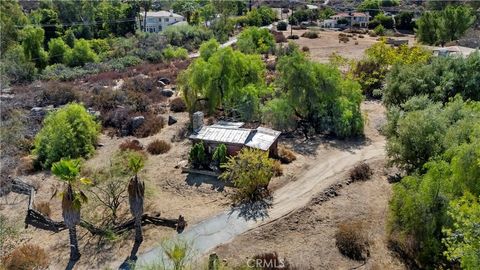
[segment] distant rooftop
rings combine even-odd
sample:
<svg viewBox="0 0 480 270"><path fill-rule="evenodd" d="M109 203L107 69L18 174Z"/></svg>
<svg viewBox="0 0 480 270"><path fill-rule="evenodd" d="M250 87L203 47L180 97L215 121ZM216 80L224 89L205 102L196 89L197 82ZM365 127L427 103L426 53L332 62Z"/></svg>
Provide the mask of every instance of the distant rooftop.
<svg viewBox="0 0 480 270"><path fill-rule="evenodd" d="M148 11L146 16L149 17L170 17L179 18L183 18L183 16L169 11L161 10L159 11ZM143 16L145 14L142 12L139 13Z"/></svg>

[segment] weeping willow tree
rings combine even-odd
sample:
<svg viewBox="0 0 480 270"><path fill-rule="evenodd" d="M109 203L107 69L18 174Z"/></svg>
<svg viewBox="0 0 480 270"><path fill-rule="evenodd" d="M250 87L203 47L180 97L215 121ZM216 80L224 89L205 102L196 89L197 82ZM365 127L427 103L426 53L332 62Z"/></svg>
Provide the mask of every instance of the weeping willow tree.
<svg viewBox="0 0 480 270"><path fill-rule="evenodd" d="M225 110L226 113L238 112L242 115L251 115L251 110L256 109L255 105L261 96L269 90L265 86L264 75L265 77L265 66L259 55L246 55L229 47L216 49L214 48L200 50L204 54L208 53L208 56L202 55L191 64L188 69L181 74L178 79L178 83L190 112L200 109L200 101L205 101L207 112L212 113L218 110ZM240 106L242 102L241 98L246 92L249 96L249 101L254 107L250 106ZM248 112L241 112L244 107Z"/></svg>

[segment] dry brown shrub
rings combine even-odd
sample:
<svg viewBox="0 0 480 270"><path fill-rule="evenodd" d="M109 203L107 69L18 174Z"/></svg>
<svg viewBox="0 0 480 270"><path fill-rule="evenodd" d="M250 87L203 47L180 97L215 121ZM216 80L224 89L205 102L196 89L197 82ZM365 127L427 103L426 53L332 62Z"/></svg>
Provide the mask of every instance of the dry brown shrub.
<svg viewBox="0 0 480 270"><path fill-rule="evenodd" d="M119 147L120 150L123 151L128 150L139 151L143 150L143 146L139 141L134 139L135 140L127 140L121 143Z"/></svg>
<svg viewBox="0 0 480 270"><path fill-rule="evenodd" d="M278 43L282 43L287 42L287 40L283 33L278 31L273 30L269 31L272 33L275 39L275 42Z"/></svg>
<svg viewBox="0 0 480 270"><path fill-rule="evenodd" d="M41 213L45 216L50 217L51 213L50 203L46 201L42 201L44 202L35 203L35 209Z"/></svg>
<svg viewBox="0 0 480 270"><path fill-rule="evenodd" d="M26 244L13 250L13 251L2 259L4 266L7 270L20 270L43 269L47 269L49 262L46 252L40 246L30 244Z"/></svg>
<svg viewBox="0 0 480 270"><path fill-rule="evenodd" d="M281 162L281 163L288 164L297 159L294 153L290 150L283 146L280 146L278 149L278 157Z"/></svg>
<svg viewBox="0 0 480 270"><path fill-rule="evenodd" d="M16 170L16 174L19 175L26 175L34 172L35 170L35 160L33 156L29 155L30 156L25 156L20 158Z"/></svg>
<svg viewBox="0 0 480 270"><path fill-rule="evenodd" d="M302 49L303 52L309 52L310 50L311 49L307 46L303 46Z"/></svg>
<svg viewBox="0 0 480 270"><path fill-rule="evenodd" d="M171 147L171 144L168 143L163 140L159 140L157 139L153 141L148 145L147 150L150 154L155 155L157 155L165 153L169 151Z"/></svg>
<svg viewBox="0 0 480 270"><path fill-rule="evenodd" d="M176 97L170 101L170 110L174 112L183 112L187 109L186 105L184 101L181 97Z"/></svg>
<svg viewBox="0 0 480 270"><path fill-rule="evenodd" d="M273 164L274 177L275 176L279 176L283 175L283 169L280 161L276 160L275 160Z"/></svg>
<svg viewBox="0 0 480 270"><path fill-rule="evenodd" d="M313 39L318 38L319 36L317 32L313 31L306 31L308 32L304 32L301 36L306 38Z"/></svg>
<svg viewBox="0 0 480 270"><path fill-rule="evenodd" d="M364 225L361 221L348 221L340 224L337 229L337 232L335 233L336 245L339 250L343 255L355 260L366 260L370 255L369 249L370 243L369 237L366 229Z"/></svg>
<svg viewBox="0 0 480 270"><path fill-rule="evenodd" d="M78 100L78 95L75 89L70 84L57 82L55 80L50 82L46 83L41 86L41 91L40 102L37 106L43 106L52 105L56 107Z"/></svg>
<svg viewBox="0 0 480 270"><path fill-rule="evenodd" d="M351 180L355 182L356 181L365 181L370 179L370 178L373 174L373 172L370 166L364 162L362 162L358 164L353 168L351 169L349 173L350 177Z"/></svg>
<svg viewBox="0 0 480 270"><path fill-rule="evenodd" d="M157 133L164 127L165 123L165 121L163 117L154 115L152 114L148 114L144 116L146 117L144 122L139 128L134 131L134 136L142 138L147 137L153 135Z"/></svg>
<svg viewBox="0 0 480 270"><path fill-rule="evenodd" d="M123 74L117 71L107 71L93 75L90 76L85 79L87 82L94 83L98 83L106 85L112 85L115 80L122 78Z"/></svg>

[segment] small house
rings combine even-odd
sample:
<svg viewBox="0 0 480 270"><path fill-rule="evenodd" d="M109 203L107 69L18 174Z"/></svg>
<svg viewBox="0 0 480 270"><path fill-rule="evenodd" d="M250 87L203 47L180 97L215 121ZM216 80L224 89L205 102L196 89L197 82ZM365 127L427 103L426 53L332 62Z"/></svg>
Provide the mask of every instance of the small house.
<svg viewBox="0 0 480 270"><path fill-rule="evenodd" d="M145 14L140 12L140 25L144 32L156 33L161 32L170 26L174 25L178 25L184 23L186 23L185 18L181 15L174 13L170 11L166 11L160 10L162 11L150 11L146 13L146 24L144 18ZM143 29L144 24L145 22L145 29Z"/></svg>
<svg viewBox="0 0 480 270"><path fill-rule="evenodd" d="M356 27L354 26L363 27L367 27L369 22L370 17L368 13L358 12L350 12L348 13L339 13L331 17L331 19L335 20L337 23L337 27L341 25L349 26Z"/></svg>
<svg viewBox="0 0 480 270"><path fill-rule="evenodd" d="M195 143L204 142L207 151L212 153L219 144L226 144L228 154L234 156L245 147L248 147L264 151L268 151L270 156L275 156L277 153L278 139L281 133L282 132L263 127L259 127L255 129L243 128L244 123L240 122L227 122L221 121L213 125L207 126L194 126L194 133L188 138Z"/></svg>

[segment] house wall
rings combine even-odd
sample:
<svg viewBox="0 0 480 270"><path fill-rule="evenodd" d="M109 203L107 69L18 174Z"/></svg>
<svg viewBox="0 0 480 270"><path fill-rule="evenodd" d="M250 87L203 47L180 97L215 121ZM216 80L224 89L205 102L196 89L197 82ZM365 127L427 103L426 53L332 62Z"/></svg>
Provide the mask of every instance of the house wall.
<svg viewBox="0 0 480 270"><path fill-rule="evenodd" d="M156 17L147 16L145 31L145 32L156 33L160 32L164 30L169 26L177 22L180 22L184 20L183 18L173 17L168 16ZM143 22L143 17L142 19L142 24Z"/></svg>

